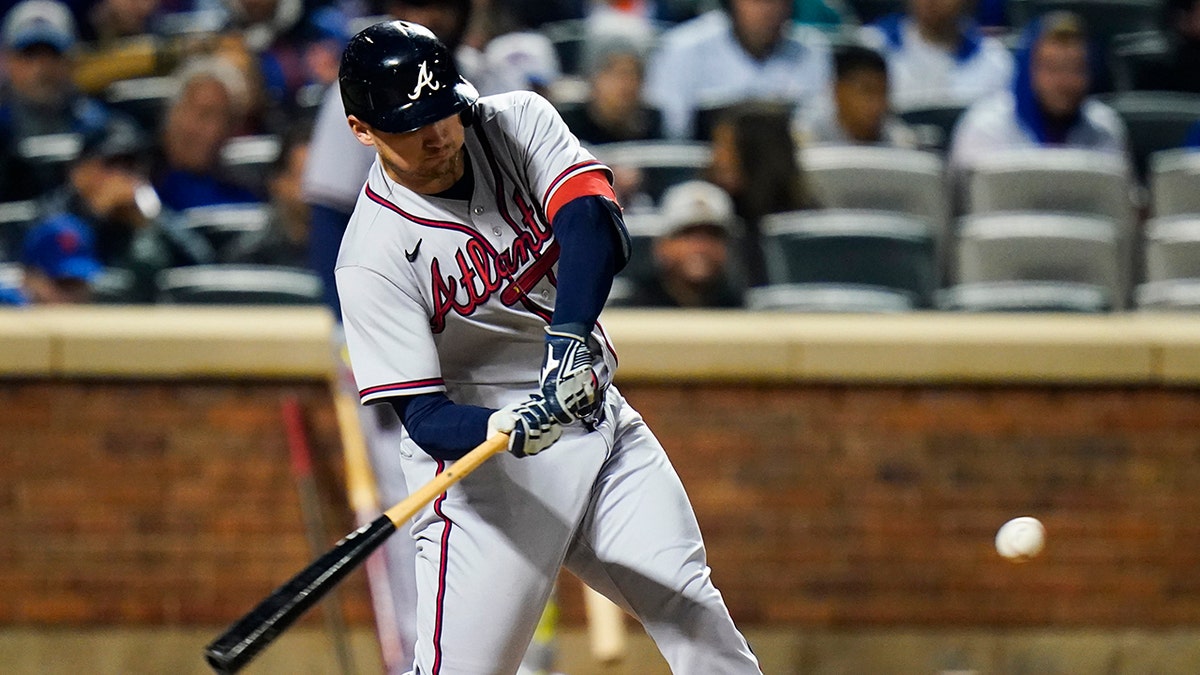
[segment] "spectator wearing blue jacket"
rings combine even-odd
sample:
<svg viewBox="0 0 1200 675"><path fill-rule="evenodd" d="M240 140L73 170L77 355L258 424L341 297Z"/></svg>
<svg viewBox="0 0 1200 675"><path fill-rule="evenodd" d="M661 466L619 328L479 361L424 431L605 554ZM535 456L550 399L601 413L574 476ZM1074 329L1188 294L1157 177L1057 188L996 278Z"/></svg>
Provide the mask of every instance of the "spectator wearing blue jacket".
<svg viewBox="0 0 1200 675"><path fill-rule="evenodd" d="M1079 17L1067 12L1054 12L1034 21L1025 31L1017 55L1017 72L1010 90L978 103L968 110L955 128L949 153L950 169L960 174L971 170L981 158L1000 150L1043 147L1067 147L1127 154L1127 133L1124 123L1112 108L1089 96L1090 74L1087 38Z"/></svg>

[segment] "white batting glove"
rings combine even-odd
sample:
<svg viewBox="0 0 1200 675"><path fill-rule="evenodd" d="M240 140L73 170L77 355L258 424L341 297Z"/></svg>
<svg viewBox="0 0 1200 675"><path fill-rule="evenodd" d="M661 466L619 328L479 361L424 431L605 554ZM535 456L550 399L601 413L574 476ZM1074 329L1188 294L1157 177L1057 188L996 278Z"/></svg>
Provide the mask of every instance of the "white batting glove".
<svg viewBox="0 0 1200 675"><path fill-rule="evenodd" d="M551 412L559 422L566 424L594 413L598 406L598 381L591 364L591 354L586 341L586 337L560 327L546 327L545 352L539 378L540 390Z"/></svg>
<svg viewBox="0 0 1200 675"><path fill-rule="evenodd" d="M562 436L562 428L549 410L544 399L536 394L523 401L505 406L490 415L488 421L488 437L499 431L509 434L508 451L518 458L534 455L548 448Z"/></svg>

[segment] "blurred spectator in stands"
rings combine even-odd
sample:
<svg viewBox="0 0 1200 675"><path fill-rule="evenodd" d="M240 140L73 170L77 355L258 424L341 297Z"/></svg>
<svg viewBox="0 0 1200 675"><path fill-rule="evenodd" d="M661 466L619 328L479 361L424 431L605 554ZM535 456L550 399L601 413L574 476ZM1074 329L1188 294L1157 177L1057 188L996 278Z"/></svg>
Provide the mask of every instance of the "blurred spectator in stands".
<svg viewBox="0 0 1200 675"><path fill-rule="evenodd" d="M460 71L476 88L482 96L516 90L530 90L549 97L551 89L563 73L554 45L548 37L524 24L510 6L490 0L482 0L473 4L469 29L463 36L455 52Z"/></svg>
<svg viewBox="0 0 1200 675"><path fill-rule="evenodd" d="M134 286L128 301L149 302L154 298L154 276L160 269L187 264L212 262L212 250L201 237L181 227L180 219L164 208L149 180L151 146L148 138L135 125L118 119L107 126L104 132L90 137L68 171L68 180L64 187L48 199L45 206L46 223L72 223L88 228L94 233L96 255L104 266L130 270L134 277Z"/></svg>
<svg viewBox="0 0 1200 675"><path fill-rule="evenodd" d="M1135 89L1200 93L1200 0L1166 0L1164 8L1164 29L1161 35L1152 37L1155 54L1136 67L1129 85Z"/></svg>
<svg viewBox="0 0 1200 675"><path fill-rule="evenodd" d="M1090 83L1089 57L1086 35L1079 17L1067 12L1054 12L1035 20L1025 31L1017 57L1017 72L1011 90L973 105L955 127L949 154L950 169L960 174L970 170L980 158L1000 150L1037 147L1067 147L1126 153L1126 130L1123 122L1113 109L1088 95Z"/></svg>
<svg viewBox="0 0 1200 675"><path fill-rule="evenodd" d="M244 234L231 243L228 262L275 265L304 268L308 266L309 207L302 198L301 182L308 155L308 146L311 130L307 124L296 125L285 135L280 155L270 170L267 182L271 208L271 217L264 229Z"/></svg>
<svg viewBox="0 0 1200 675"><path fill-rule="evenodd" d="M966 105L1008 87L1013 77L1013 58L1009 51L998 39L983 35L968 15L968 0L908 0L906 15L891 15L863 29L863 40L882 51L888 63L893 106L901 110L928 105L958 104Z"/></svg>
<svg viewBox="0 0 1200 675"><path fill-rule="evenodd" d="M91 283L103 269L94 251L94 233L77 221L61 219L43 223L31 229L25 236L21 258L22 280L20 288L0 288L0 305L53 304L85 304L92 300Z"/></svg>
<svg viewBox="0 0 1200 675"><path fill-rule="evenodd" d="M111 116L102 104L78 94L71 81L71 60L69 54L76 42L75 23L66 6L54 0L27 0L14 6L6 15L0 32L7 82L0 110L0 202L34 198L62 184L65 164L77 151L82 138L101 129Z"/></svg>
<svg viewBox="0 0 1200 675"><path fill-rule="evenodd" d="M258 197L249 191L220 177L220 152L225 143L236 133L247 105L247 85L240 71L220 57L200 57L185 65L177 75L179 90L167 111L160 137L162 156L162 165L156 175L155 184L164 204L175 210L218 204L258 202Z"/></svg>
<svg viewBox="0 0 1200 675"><path fill-rule="evenodd" d="M723 112L713 129L712 158L708 173L708 180L725 190L733 199L736 214L744 225L746 235L745 266L748 284L755 286L766 282L765 268L759 239L761 218L773 213L812 208L817 206L807 187L797 157L797 150L791 130L791 111L786 107L759 102L735 105Z"/></svg>
<svg viewBox="0 0 1200 675"><path fill-rule="evenodd" d="M662 113L646 104L641 97L644 71L643 54L638 46L628 40L611 38L595 49L587 68L589 95L582 105L566 108L562 112L564 119L574 134L584 143L597 144L624 141L661 139L662 135Z"/></svg>
<svg viewBox="0 0 1200 675"><path fill-rule="evenodd" d="M793 20L796 24L813 26L826 31L836 31L839 27L854 21L854 13L847 3L840 0L794 0Z"/></svg>
<svg viewBox="0 0 1200 675"><path fill-rule="evenodd" d="M720 10L711 11L662 33L660 49L649 60L646 90L647 100L663 111L666 135L671 138L705 137L705 130L695 123L699 110L746 100L775 100L795 106L825 91L829 81L830 57L827 39L814 29L792 26L792 0L728 0Z"/></svg>
<svg viewBox="0 0 1200 675"><path fill-rule="evenodd" d="M255 78L260 80L264 93L268 128L281 131L297 113L317 106L326 87L336 80L342 49L350 36L347 16L333 6L317 7L307 12L303 0L225 0L231 11L230 29L240 35L246 52L256 64Z"/></svg>
<svg viewBox="0 0 1200 675"><path fill-rule="evenodd" d="M81 41L102 45L123 39L150 35L153 31L152 23L159 11L162 0L97 0L88 11L87 19L81 27Z"/></svg>
<svg viewBox="0 0 1200 675"><path fill-rule="evenodd" d="M834 55L835 75L832 100L812 105L799 116L798 133L802 144L875 145L910 148L918 146L914 132L890 111L887 65L882 56L871 48L854 45L848 45L837 48Z"/></svg>
<svg viewBox="0 0 1200 675"><path fill-rule="evenodd" d="M690 181L670 187L662 198L663 231L652 241L654 266L647 278L631 280L634 285L632 295L621 304L644 307L729 308L742 306L742 293L732 279L730 257L731 241L736 235L737 222L731 198L722 188L704 181Z"/></svg>
<svg viewBox="0 0 1200 675"><path fill-rule="evenodd" d="M348 126L337 82L327 90L317 115L302 185L304 197L311 207L309 266L322 277L326 302L340 318L340 313L333 270L342 235L375 156L374 150L357 142ZM385 4L390 18L415 22L427 27L458 55L460 73L473 83L471 67L463 62L461 44L471 16L471 0L392 0Z"/></svg>

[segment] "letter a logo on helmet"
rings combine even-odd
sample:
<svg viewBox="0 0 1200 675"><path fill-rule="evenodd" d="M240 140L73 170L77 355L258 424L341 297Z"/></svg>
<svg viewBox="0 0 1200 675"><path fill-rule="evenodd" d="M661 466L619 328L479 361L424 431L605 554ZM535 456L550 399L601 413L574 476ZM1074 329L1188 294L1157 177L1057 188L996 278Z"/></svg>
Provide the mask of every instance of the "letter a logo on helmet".
<svg viewBox="0 0 1200 675"><path fill-rule="evenodd" d="M389 133L409 132L467 110L479 98L476 89L460 75L449 50L427 28L410 22L388 21L372 25L352 37L343 53L339 73L339 87L346 115L353 116L377 130Z"/></svg>
<svg viewBox="0 0 1200 675"><path fill-rule="evenodd" d="M427 62L423 61L420 65L417 82L413 92L408 95L408 99L415 100L419 98L423 87L428 87L430 91L435 91L441 89L441 83L434 81L433 77L427 67Z"/></svg>

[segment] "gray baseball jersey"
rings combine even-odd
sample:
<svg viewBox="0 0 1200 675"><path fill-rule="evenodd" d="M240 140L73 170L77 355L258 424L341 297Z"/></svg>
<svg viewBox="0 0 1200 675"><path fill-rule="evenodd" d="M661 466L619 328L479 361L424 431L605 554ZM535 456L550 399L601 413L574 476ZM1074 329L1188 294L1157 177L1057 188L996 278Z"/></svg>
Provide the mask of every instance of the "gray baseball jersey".
<svg viewBox="0 0 1200 675"><path fill-rule="evenodd" d="M474 179L474 194L469 201L419 195L394 183L377 162L372 166L339 251L336 274L356 380L363 403L390 396L445 391L457 402L498 408L536 389L544 340L543 328L550 323L556 296L554 268L558 253L547 212L566 195L575 195L600 172L607 184L608 169L581 147L546 100L527 91L482 98L475 106L475 121L467 128L465 143ZM599 379L607 385L617 359L599 323L590 337Z"/></svg>

